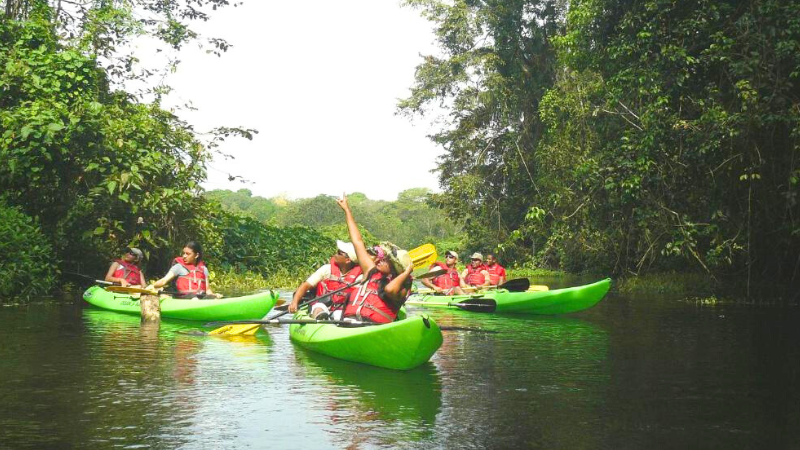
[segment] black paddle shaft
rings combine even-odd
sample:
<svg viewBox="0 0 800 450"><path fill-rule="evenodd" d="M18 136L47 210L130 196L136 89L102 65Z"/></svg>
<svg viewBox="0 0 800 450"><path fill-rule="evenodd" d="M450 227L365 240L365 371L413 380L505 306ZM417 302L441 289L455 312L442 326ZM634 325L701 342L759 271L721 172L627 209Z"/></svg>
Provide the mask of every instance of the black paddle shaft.
<svg viewBox="0 0 800 450"><path fill-rule="evenodd" d="M363 282L364 281L356 281L343 287L333 291L327 293L323 295L303 302L298 305L298 309L299 309L313 302L329 297L334 294L341 292ZM277 318L289 313L288 306L287 304L286 310L281 312L268 320L278 319Z"/></svg>

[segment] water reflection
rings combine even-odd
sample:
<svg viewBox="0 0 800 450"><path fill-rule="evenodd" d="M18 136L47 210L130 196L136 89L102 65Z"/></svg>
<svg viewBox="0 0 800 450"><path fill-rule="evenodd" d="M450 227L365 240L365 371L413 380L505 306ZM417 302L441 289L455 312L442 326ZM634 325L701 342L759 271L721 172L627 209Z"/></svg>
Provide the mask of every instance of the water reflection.
<svg viewBox="0 0 800 450"><path fill-rule="evenodd" d="M478 327L497 332L493 334L477 332L445 332L444 343L433 360L442 374L444 406L439 422L446 424L443 441L460 448L513 447L523 442L529 446L549 448L593 448L597 443L591 432L581 433L584 425L597 420L603 405L603 392L610 376L608 360L608 335L602 328L589 322L574 317L480 315L457 311L436 312L435 320L442 326Z"/></svg>
<svg viewBox="0 0 800 450"><path fill-rule="evenodd" d="M343 361L311 352L295 345L295 354L298 365L304 372L303 377L324 411L321 416L328 418L328 423L321 424L337 447L358 448L362 446L408 446L428 440L432 437L437 415L441 407L442 391L438 373L433 364L428 363L409 371L396 371Z"/></svg>
<svg viewBox="0 0 800 450"><path fill-rule="evenodd" d="M569 317L503 316L452 311L427 311L442 325L484 328L498 333L444 331L444 345L428 365L411 372L390 371L319 356L291 344L287 327L273 327L254 337L224 338L182 335L179 331L199 329L195 323L164 320L156 333L143 332L137 317L66 305L38 304L0 307L0 448L99 448L130 447L176 448L273 447L284 449L389 448L798 448L800 411L800 349L800 313L797 309L727 306L698 308L676 298L610 296L596 307Z"/></svg>
<svg viewBox="0 0 800 450"><path fill-rule="evenodd" d="M185 335L179 332L198 329L196 324L173 321L141 325L138 317L97 310L86 309L83 314L88 336L84 381L86 403L83 414L92 426L86 428L86 441L95 444L136 444L155 437L168 446L182 445L194 442L201 436L206 443L233 437L225 432L225 424L239 420L236 413L221 419L219 398L242 378L247 379L251 367L241 367L264 355L271 344L268 335L261 338L217 339L204 336ZM209 417L214 417L214 427L208 428Z"/></svg>

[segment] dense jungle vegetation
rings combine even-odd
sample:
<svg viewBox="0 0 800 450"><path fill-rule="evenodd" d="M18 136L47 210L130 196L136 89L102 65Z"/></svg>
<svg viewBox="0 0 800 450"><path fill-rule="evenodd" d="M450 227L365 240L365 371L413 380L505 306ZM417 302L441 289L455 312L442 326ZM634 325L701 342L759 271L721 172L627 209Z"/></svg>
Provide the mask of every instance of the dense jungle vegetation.
<svg viewBox="0 0 800 450"><path fill-rule="evenodd" d="M502 247L508 259L576 271L590 269L620 275L670 270L695 271L709 275L761 281L800 287L800 2L769 0L734 1L520 0L408 0L404 4L417 9L434 24L441 54L427 56L417 70L411 95L399 103L399 112L418 117L444 111L444 125L431 138L448 151L438 163L443 192L433 200L464 226L468 247Z"/></svg>
<svg viewBox="0 0 800 450"><path fill-rule="evenodd" d="M186 241L192 239L202 242L212 267L229 274L247 272L258 277L297 271L307 272L330 254L334 239L303 226L269 226L249 217L226 212L218 203L203 198L200 184L206 177L206 165L224 139L236 137L252 138L254 131L229 126L199 131L159 105L169 87L151 81L162 73L137 67L136 56L122 51L131 40L142 35L158 38L165 48L175 50L189 42L203 40L210 51L218 53L228 48L224 39L199 37L189 26L193 20L207 20L210 11L229 5L226 0L194 1L51 2L10 0L0 3L3 13L0 22L0 191L0 251L0 295L5 299L45 294L74 272L95 278L104 274L111 258L118 257L127 245L144 249L148 274L164 271ZM126 92L122 86L148 80L150 87L138 92Z"/></svg>
<svg viewBox="0 0 800 450"><path fill-rule="evenodd" d="M464 251L499 250L505 263L622 275L678 270L723 277L800 286L800 163L800 3L795 1L710 1L688 2L603 0L553 1L494 0L472 1L405 0L433 23L441 53L423 57L408 97L398 103L398 112L415 118L442 114L441 128L430 137L447 151L438 163L442 193L432 194L419 188L403 192L395 202L378 202L357 193L350 198L368 235L410 246L429 240ZM224 39L198 35L191 23L210 19L215 9L232 6L227 0L104 0L0 0L0 298L27 297L51 292L71 272L100 275L125 246L138 246L146 252L148 275L162 271L187 239L201 240L223 286L241 274L259 285L267 276L294 282L328 257L335 237L345 235L336 206L325 196L288 202L253 202L249 191L203 193L207 162L223 151L226 138L252 138L256 131L232 126L200 131L160 104L171 88L156 81L178 64L178 57L159 70L141 68L128 43L142 36L158 39L164 49L175 53L192 41L219 55L229 47Z"/></svg>

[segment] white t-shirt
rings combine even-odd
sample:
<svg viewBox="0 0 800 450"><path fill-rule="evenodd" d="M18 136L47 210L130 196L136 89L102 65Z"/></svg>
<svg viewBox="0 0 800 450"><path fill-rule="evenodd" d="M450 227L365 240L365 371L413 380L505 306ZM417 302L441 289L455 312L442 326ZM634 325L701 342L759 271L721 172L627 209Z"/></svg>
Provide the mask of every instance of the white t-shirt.
<svg viewBox="0 0 800 450"><path fill-rule="evenodd" d="M330 264L325 264L312 274L306 281L308 283L313 287L314 287L321 281L330 277L331 273L332 273ZM363 278L363 274L360 274L355 281L361 281Z"/></svg>

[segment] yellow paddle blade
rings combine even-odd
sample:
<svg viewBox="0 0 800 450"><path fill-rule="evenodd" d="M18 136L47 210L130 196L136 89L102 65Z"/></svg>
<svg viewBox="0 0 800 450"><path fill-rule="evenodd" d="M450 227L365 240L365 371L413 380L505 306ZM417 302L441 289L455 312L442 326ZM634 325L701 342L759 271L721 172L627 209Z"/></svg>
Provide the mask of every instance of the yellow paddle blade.
<svg viewBox="0 0 800 450"><path fill-rule="evenodd" d="M257 332L261 325L259 324L237 324L235 325L226 325L213 330L207 333L209 335L253 335Z"/></svg>
<svg viewBox="0 0 800 450"><path fill-rule="evenodd" d="M126 286L127 287L119 286L107 286L103 288L110 292L117 293L134 294L136 293L152 295L159 295L159 292L142 288Z"/></svg>
<svg viewBox="0 0 800 450"><path fill-rule="evenodd" d="M426 257L432 253L436 254L436 247L432 244L428 243L415 248L408 251L408 253L412 260L415 260L421 257Z"/></svg>
<svg viewBox="0 0 800 450"><path fill-rule="evenodd" d="M435 262L438 256L435 246L432 244L425 244L409 251L409 256L411 257L413 264L415 270L423 267L427 267Z"/></svg>

